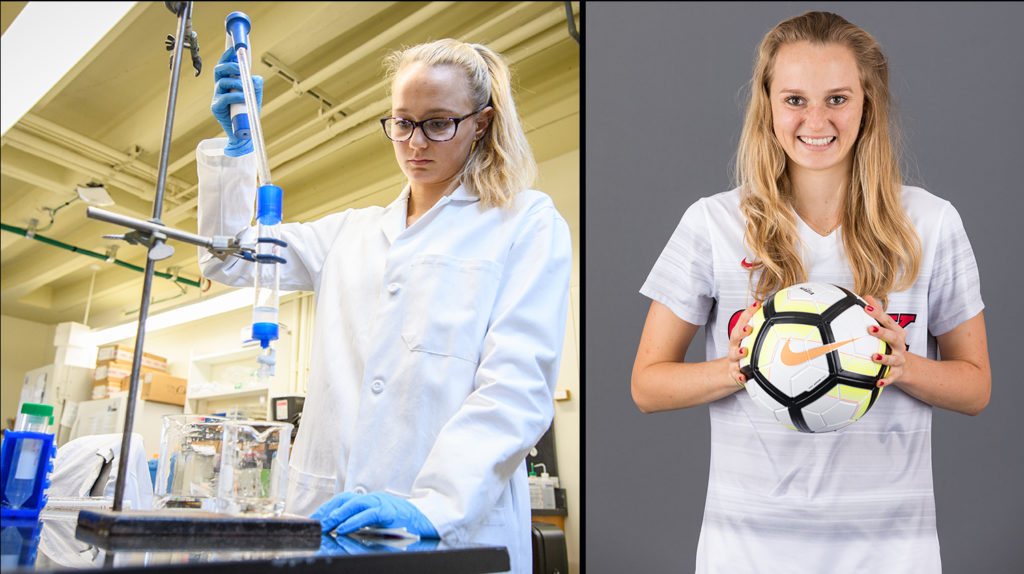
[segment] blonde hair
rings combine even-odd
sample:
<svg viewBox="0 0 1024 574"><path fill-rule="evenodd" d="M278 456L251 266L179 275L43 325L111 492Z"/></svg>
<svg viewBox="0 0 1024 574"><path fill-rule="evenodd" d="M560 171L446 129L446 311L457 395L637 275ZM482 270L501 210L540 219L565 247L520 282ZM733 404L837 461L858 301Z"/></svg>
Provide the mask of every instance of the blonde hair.
<svg viewBox="0 0 1024 574"><path fill-rule="evenodd" d="M452 66L464 72L469 86L474 109L482 109L489 105L494 109L494 115L486 132L474 145L460 175L460 181L479 195L483 206L510 207L517 194L532 185L537 175L537 167L515 107L510 70L498 54L481 44L471 44L451 39L442 39L394 52L385 59L388 87L392 84L399 70L408 63L421 62L430 66Z"/></svg>
<svg viewBox="0 0 1024 574"><path fill-rule="evenodd" d="M855 57L865 98L861 131L853 148L853 163L841 215L842 237L848 263L852 268L855 293L873 295L886 304L889 292L904 290L913 284L920 268L921 256L920 240L901 203L902 183L897 150L894 143L896 128L890 125L890 95L888 85L888 64L880 46L867 32L835 14L824 12L809 12L780 23L764 37L756 58L747 109L736 160L737 183L741 188L741 208L747 220L744 241L758 259L750 270L752 283L755 273L760 272L754 295L761 300L778 290L807 280L798 245L799 238L795 216L790 206L792 188L786 170L787 156L774 134L770 96L770 87L776 54L782 45L804 41L817 45L837 44L848 47Z"/></svg>

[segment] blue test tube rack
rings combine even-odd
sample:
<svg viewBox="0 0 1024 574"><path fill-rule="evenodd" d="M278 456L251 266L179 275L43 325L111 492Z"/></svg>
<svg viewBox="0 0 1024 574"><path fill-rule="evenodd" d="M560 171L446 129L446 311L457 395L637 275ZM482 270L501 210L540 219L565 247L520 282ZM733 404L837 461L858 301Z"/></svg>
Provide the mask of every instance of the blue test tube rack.
<svg viewBox="0 0 1024 574"><path fill-rule="evenodd" d="M0 514L5 522L9 519L17 518L36 519L41 511L45 507L47 499L46 492L49 486L56 452L53 434L23 431L7 431L4 436L0 458L0 496L2 500L0 507ZM32 493L22 506L16 509L11 507L6 497L7 484L14 461L15 448L20 441L26 439L36 439L41 441L41 453L39 457L35 474L36 478Z"/></svg>

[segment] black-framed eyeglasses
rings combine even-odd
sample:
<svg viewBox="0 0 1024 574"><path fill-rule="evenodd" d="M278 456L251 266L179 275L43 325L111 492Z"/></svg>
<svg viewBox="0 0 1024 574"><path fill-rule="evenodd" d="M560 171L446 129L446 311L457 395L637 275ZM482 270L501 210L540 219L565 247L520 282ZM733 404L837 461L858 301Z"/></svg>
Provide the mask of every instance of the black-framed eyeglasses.
<svg viewBox="0 0 1024 574"><path fill-rule="evenodd" d="M427 139L434 142L444 142L449 141L455 137L459 123L484 110L482 108L459 118L443 117L430 118L417 122L399 117L387 117L380 120L387 138L395 142L404 142L410 140L416 128L420 128Z"/></svg>

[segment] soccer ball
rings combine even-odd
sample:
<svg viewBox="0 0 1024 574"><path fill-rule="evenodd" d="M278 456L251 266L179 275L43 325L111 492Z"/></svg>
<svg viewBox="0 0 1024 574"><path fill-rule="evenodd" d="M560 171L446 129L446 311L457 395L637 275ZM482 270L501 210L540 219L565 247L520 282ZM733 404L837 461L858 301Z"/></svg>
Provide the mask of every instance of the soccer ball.
<svg viewBox="0 0 1024 574"><path fill-rule="evenodd" d="M769 297L748 323L752 330L740 344L749 351L740 361L741 371L747 379L746 390L754 402L771 411L778 422L794 430L812 433L834 431L847 426L861 418L876 401L881 391L876 382L888 375L889 367L871 361L872 354L889 354L890 348L887 343L869 334L866 328L879 324L862 309L867 305L861 298L846 289L825 283L809 282L786 288Z"/></svg>

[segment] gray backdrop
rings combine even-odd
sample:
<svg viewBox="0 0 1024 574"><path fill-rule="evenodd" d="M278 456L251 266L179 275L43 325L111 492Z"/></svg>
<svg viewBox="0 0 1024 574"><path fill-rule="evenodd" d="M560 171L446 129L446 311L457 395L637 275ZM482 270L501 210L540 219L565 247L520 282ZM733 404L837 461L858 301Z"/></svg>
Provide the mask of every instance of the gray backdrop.
<svg viewBox="0 0 1024 574"><path fill-rule="evenodd" d="M584 243L585 572L692 572L707 482L710 443L707 407L649 415L642 415L630 399L629 374L650 300L637 293L685 208L700 197L731 189L732 162L741 127L745 83L749 81L755 50L764 34L781 20L814 9L833 10L874 35L890 60L891 82L907 144L905 179L955 203L979 261L993 375L992 402L978 418L936 409L933 426L934 482L944 572L1020 572L1024 561L1024 481L1022 349L1022 184L1018 171L1024 163L1024 8L1021 3L649 3L587 2L585 14L585 140ZM703 360L703 336L700 332L687 359Z"/></svg>

